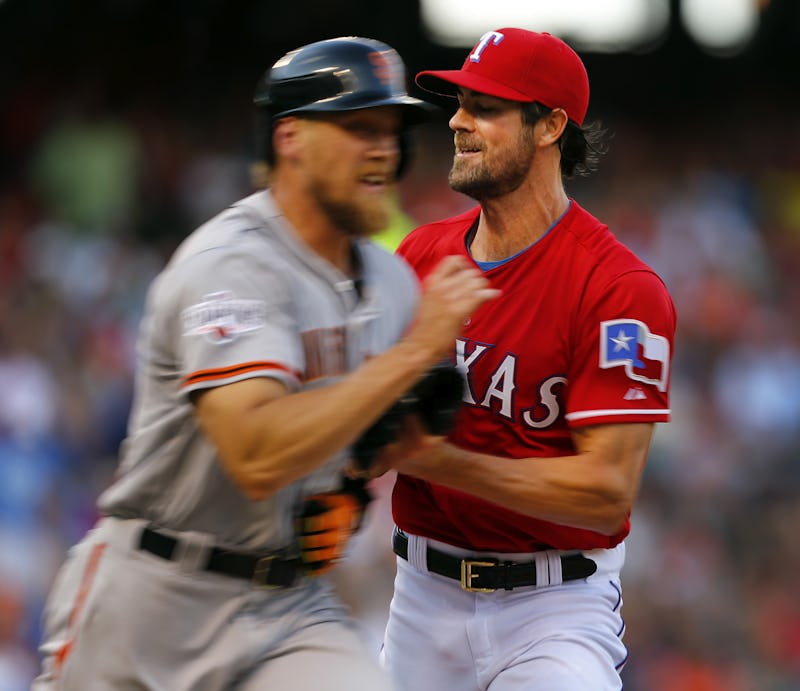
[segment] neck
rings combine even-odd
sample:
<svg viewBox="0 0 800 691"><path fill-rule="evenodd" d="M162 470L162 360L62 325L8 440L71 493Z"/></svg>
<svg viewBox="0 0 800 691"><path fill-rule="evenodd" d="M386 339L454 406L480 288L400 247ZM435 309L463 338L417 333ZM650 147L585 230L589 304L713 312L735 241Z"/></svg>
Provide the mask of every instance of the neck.
<svg viewBox="0 0 800 691"><path fill-rule="evenodd" d="M557 184L539 185L529 179L517 190L501 197L481 201L481 212L477 230L470 248L471 255L478 261L498 261L514 255L532 244L542 237L553 224L567 209L569 201L559 177Z"/></svg>
<svg viewBox="0 0 800 691"><path fill-rule="evenodd" d="M273 199L301 241L305 243L309 248L348 276L353 274L351 245L351 238L339 229L335 225L314 200L293 186L283 185L275 179L271 188Z"/></svg>

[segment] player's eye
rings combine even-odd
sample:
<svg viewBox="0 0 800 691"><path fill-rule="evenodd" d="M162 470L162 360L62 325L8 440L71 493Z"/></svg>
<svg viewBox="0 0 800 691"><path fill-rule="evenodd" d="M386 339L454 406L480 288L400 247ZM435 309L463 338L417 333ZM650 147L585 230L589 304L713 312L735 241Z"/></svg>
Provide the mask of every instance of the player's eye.
<svg viewBox="0 0 800 691"><path fill-rule="evenodd" d="M484 117L490 117L498 115L507 109L507 103L493 99L473 98L469 98L459 97L459 107L472 115Z"/></svg>
<svg viewBox="0 0 800 691"><path fill-rule="evenodd" d="M379 127L372 124L362 123L350 123L343 126L347 132L360 139L366 141L374 141L380 139L390 138L399 139L399 134L395 128Z"/></svg>

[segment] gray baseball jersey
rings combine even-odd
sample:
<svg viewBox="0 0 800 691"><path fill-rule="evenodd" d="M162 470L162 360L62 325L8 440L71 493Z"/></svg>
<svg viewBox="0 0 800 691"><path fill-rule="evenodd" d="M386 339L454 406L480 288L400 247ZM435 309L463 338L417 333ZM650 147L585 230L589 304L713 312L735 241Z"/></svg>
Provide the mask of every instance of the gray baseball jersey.
<svg viewBox="0 0 800 691"><path fill-rule="evenodd" d="M394 343L408 328L418 300L417 280L404 262L368 240L355 243L363 283L359 292L354 282L311 251L301 241L278 210L269 192L259 192L234 205L188 236L150 289L138 347L140 364L131 420L116 481L99 499L101 513L124 518L144 518L161 527L177 531L196 531L211 534L219 546L255 550L280 548L291 542L293 509L303 495L335 488L336 475L348 458L347 451L332 451L330 461L311 475L262 501L248 501L224 472L209 441L200 432L193 413L189 392L255 377L274 377L295 391L329 384Z"/></svg>

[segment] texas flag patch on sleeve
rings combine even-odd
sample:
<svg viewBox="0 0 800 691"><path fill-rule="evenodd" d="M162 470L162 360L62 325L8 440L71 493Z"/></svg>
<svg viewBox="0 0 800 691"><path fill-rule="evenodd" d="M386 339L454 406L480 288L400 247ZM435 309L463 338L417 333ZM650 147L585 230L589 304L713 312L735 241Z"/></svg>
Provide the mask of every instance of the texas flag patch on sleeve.
<svg viewBox="0 0 800 691"><path fill-rule="evenodd" d="M654 385L663 393L667 388L670 355L670 346L667 338L652 333L645 322L633 319L615 319L601 322L600 327L600 367L606 369L621 366L629 378L635 381Z"/></svg>

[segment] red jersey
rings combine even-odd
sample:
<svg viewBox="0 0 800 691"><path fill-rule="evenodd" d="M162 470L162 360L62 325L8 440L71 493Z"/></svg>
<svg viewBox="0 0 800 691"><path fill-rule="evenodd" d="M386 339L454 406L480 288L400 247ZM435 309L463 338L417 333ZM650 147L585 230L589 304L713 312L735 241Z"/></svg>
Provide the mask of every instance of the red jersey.
<svg viewBox="0 0 800 691"><path fill-rule="evenodd" d="M482 305L468 321L455 349L455 362L467 379L466 394L450 441L460 447L509 458L566 456L576 453L569 430L586 425L626 422L667 422L670 417L668 390L676 317L671 297L659 276L613 236L607 227L573 201L565 214L543 237L523 251L485 272L493 287L502 290L501 296ZM468 549L497 552L529 552L547 548L568 549L610 548L619 543L629 532L630 521L614 536L535 519L453 489L399 474L392 496L393 516L400 529ZM460 254L468 257L467 236L478 222L479 207L458 216L417 228L397 248L423 279L445 255Z"/></svg>

